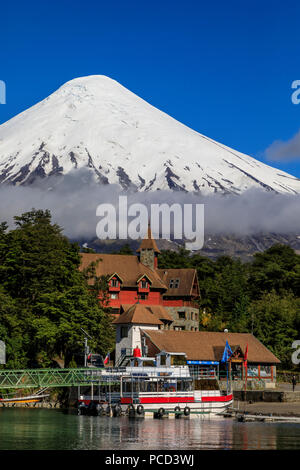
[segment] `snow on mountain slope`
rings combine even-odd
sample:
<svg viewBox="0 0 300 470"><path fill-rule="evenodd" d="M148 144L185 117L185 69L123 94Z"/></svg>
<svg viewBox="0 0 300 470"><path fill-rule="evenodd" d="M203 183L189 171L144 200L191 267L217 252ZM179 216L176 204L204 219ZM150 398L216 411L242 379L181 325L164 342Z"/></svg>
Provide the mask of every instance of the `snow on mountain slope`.
<svg viewBox="0 0 300 470"><path fill-rule="evenodd" d="M110 78L103 76L90 76L75 79L65 84L44 100L0 126L0 182L18 185L33 184L37 179L53 175L64 175L74 169L89 168L101 184L116 183L125 189L133 187L140 191L163 189L176 189L186 191L194 191L209 194L215 192L238 194L252 187L263 188L281 193L300 194L300 180L288 174L261 163L253 158L231 149L196 132L155 108Z"/></svg>

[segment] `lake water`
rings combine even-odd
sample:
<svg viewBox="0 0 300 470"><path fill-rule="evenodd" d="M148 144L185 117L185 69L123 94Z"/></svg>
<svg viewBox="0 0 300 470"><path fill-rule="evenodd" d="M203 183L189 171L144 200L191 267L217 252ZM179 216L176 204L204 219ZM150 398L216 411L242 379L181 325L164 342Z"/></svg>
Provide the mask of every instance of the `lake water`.
<svg viewBox="0 0 300 470"><path fill-rule="evenodd" d="M1 408L0 413L0 450L98 450L102 449L131 450L149 449L154 450L178 449L188 450L211 449L230 449L239 450L243 449L280 450L287 449L291 450L300 449L300 424L252 423L240 423L233 420L224 418L186 419L177 420L173 419L155 420L151 418L130 420L126 417L115 418L101 417L78 416L76 410L69 412L51 409Z"/></svg>

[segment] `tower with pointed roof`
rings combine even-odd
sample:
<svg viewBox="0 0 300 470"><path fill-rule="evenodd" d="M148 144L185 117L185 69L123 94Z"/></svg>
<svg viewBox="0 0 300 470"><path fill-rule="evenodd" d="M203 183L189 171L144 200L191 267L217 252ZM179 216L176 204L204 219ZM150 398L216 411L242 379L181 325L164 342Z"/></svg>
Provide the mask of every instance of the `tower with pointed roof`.
<svg viewBox="0 0 300 470"><path fill-rule="evenodd" d="M160 252L158 248L155 240L153 239L150 225L149 223L148 228L147 235L142 241L137 251L139 255L139 261L153 270L157 268L158 259L158 255Z"/></svg>

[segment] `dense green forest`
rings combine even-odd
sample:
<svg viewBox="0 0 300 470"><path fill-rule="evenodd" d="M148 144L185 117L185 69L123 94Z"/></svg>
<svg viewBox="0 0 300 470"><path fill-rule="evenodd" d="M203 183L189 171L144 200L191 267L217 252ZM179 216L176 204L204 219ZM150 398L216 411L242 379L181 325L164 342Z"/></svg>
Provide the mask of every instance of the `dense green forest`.
<svg viewBox="0 0 300 470"><path fill-rule="evenodd" d="M92 273L81 273L78 269L80 262L80 254L79 245L72 243L63 235L60 227L51 222L51 215L49 211L34 210L15 218L15 229L9 231L6 223L0 223L0 339L6 343L8 368L50 367L56 364L58 360L62 360L65 366L74 365L78 352L83 351L83 333L81 327L94 339L90 343L91 349L104 355L113 348L114 341L114 332L109 314L105 313L99 304L96 290L89 289L87 282Z"/></svg>
<svg viewBox="0 0 300 470"><path fill-rule="evenodd" d="M96 278L92 269L83 273L78 270L80 259L80 246L70 242L62 233L62 229L51 221L50 211L34 210L15 218L15 228L8 230L6 222L0 223L0 337L7 345L7 368L45 367L54 366L58 358L62 360L66 366L75 364L76 353L83 350L83 334L80 328L84 328L93 338L90 345L93 351L105 355L114 347L114 330L111 324L111 317L105 308L105 304L99 305L98 295L104 284L103 280ZM291 368L292 341L300 338L300 257L289 246L275 245L264 252L255 255L252 262L246 263L224 256L214 261L196 254L191 254L183 249L178 252L164 250L159 256L159 268L197 268L201 294L200 305L200 330L214 331L251 332L276 354L282 362L282 367ZM133 252L127 244L119 252L127 255ZM90 277L94 278L93 289L87 285Z"/></svg>
<svg viewBox="0 0 300 470"><path fill-rule="evenodd" d="M215 262L197 254L192 255L182 248L177 254L172 251L163 251L159 257L159 268L188 268L192 267L197 269L201 294L200 307L200 330L215 331L222 331L226 328L232 332L251 332L282 361L282 366L291 368L292 342L296 339L300 339L300 258L291 247L281 245L275 245L264 252L255 254L252 262L244 263L237 259L225 256L219 257Z"/></svg>

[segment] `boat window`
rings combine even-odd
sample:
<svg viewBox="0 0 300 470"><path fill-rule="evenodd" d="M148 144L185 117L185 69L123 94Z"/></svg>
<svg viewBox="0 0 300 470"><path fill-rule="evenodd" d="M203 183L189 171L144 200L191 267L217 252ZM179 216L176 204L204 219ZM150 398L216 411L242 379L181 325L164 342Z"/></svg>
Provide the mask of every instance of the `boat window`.
<svg viewBox="0 0 300 470"><path fill-rule="evenodd" d="M135 381L124 381L122 387L122 389L124 393L137 392L139 391L139 386L141 385L137 382L139 381L133 380Z"/></svg>
<svg viewBox="0 0 300 470"><path fill-rule="evenodd" d="M177 382L177 391L188 391L192 390L192 382L187 380L180 380L180 378Z"/></svg>

